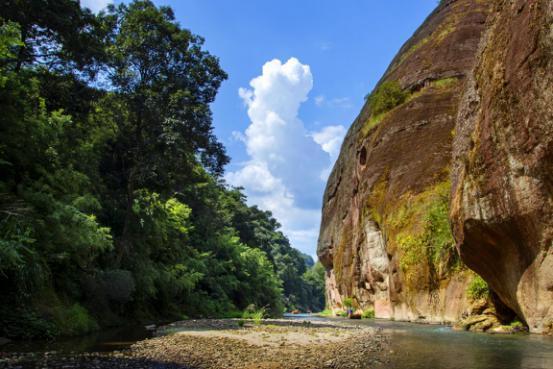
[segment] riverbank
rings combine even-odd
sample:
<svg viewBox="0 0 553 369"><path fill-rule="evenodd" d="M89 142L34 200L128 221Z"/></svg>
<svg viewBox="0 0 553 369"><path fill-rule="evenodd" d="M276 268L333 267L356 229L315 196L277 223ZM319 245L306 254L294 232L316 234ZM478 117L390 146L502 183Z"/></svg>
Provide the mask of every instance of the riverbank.
<svg viewBox="0 0 553 369"><path fill-rule="evenodd" d="M214 369L235 368L253 369L338 368L348 369L373 367L377 363L384 363L389 342L379 329L342 322L322 321L265 320L259 324L253 321L229 320L191 320L171 324L160 328L157 332L160 336L138 342L126 350L103 353L92 353L65 355L54 353L32 354L11 354L0 358L0 368L30 367L69 368L188 368Z"/></svg>
<svg viewBox="0 0 553 369"><path fill-rule="evenodd" d="M149 334L158 335L138 337L123 334L98 340L92 345L84 338L75 338L62 344L41 346L37 343L32 347L21 344L8 350L5 346L0 347L0 369L22 369L39 368L70 369L77 368L90 369L119 368L140 369L153 368L157 369L262 368L347 368L402 369L425 368L448 369L472 368L477 369L553 369L553 337L527 334L517 335L499 335L456 331L447 326L409 323L374 319L354 320L310 316L290 316L283 320L268 320L257 326L254 321L244 321L244 326L240 328L240 320L207 320L178 322L161 327Z"/></svg>

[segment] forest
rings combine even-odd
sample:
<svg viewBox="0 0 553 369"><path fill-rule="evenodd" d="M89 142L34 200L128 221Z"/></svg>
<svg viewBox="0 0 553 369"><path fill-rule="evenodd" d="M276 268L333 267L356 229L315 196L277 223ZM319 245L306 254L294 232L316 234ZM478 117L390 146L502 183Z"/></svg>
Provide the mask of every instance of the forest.
<svg viewBox="0 0 553 369"><path fill-rule="evenodd" d="M232 317L254 307L276 317L286 310L316 311L324 308L324 268L292 246L271 213L249 205L242 188L232 188L224 182L224 166L231 160L214 134L210 107L227 75L221 68L218 59L203 48L203 39L176 22L172 9L141 0L110 7L96 15L73 0L4 0L0 17L0 297L0 336L20 338L50 337L83 334L100 328L131 323L198 317Z"/></svg>

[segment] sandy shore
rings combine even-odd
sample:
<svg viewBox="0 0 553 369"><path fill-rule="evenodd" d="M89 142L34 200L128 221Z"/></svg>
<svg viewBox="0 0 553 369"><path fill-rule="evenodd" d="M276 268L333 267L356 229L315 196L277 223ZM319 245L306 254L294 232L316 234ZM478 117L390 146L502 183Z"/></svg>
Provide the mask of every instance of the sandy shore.
<svg viewBox="0 0 553 369"><path fill-rule="evenodd" d="M90 353L67 356L59 355L40 355L32 357L5 357L0 360L0 368L29 368L33 367L62 368L140 368L239 369L275 369L356 368L375 368L384 362L389 340L376 329L357 325L347 322L307 322L284 320L267 320L259 325L247 320L241 327L237 320L191 320L171 324L157 330L158 337L137 342L128 350L105 353Z"/></svg>
<svg viewBox="0 0 553 369"><path fill-rule="evenodd" d="M238 324L234 321L192 321L177 323L164 329L174 332L171 335L138 343L132 348L135 353L139 353L152 360L168 360L179 363L187 363L194 367L203 368L335 368L367 368L380 361L387 345L387 340L379 332L372 328L343 323L292 322L288 320L269 320L260 325L249 322L242 328L237 328Z"/></svg>

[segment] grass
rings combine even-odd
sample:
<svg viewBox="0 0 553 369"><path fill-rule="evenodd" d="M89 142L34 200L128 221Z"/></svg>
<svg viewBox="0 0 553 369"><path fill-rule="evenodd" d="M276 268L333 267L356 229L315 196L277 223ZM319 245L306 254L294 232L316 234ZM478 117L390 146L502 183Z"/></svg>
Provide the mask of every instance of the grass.
<svg viewBox="0 0 553 369"><path fill-rule="evenodd" d="M230 310L232 311L227 311L222 314L221 317L221 318L226 319L235 319L242 318L244 314L244 312L243 311L235 310Z"/></svg>
<svg viewBox="0 0 553 369"><path fill-rule="evenodd" d="M516 318L515 320L511 322L509 326L511 330L513 333L526 332L528 331L528 326Z"/></svg>
<svg viewBox="0 0 553 369"><path fill-rule="evenodd" d="M362 137L366 137L371 130L379 124L380 124L387 114L383 113L375 116L371 116L368 120L363 126L361 130L362 134Z"/></svg>
<svg viewBox="0 0 553 369"><path fill-rule="evenodd" d="M390 223L399 229L395 241L400 251L400 267L406 276L409 285L416 288L427 273L438 269L443 256L447 253L454 252L455 243L449 224L449 199L450 185L449 181L444 181L429 188L425 191L409 199L390 218Z"/></svg>
<svg viewBox="0 0 553 369"><path fill-rule="evenodd" d="M398 81L387 81L383 83L369 96L368 100L369 106L371 110L371 114L375 116L380 115L389 111L395 107L402 104L407 98L409 94L408 92L403 90Z"/></svg>
<svg viewBox="0 0 553 369"><path fill-rule="evenodd" d="M254 307L249 307L243 312L242 317L242 319L248 319L253 320L255 325L260 325L267 315L267 313L266 308L263 307L258 309Z"/></svg>
<svg viewBox="0 0 553 369"><path fill-rule="evenodd" d="M330 317L334 316L334 312L333 311L329 309L325 309L317 314L318 316L325 317Z"/></svg>
<svg viewBox="0 0 553 369"><path fill-rule="evenodd" d="M93 332L98 330L99 326L95 319L91 316L86 308L77 303L72 303L64 301L58 297L52 289L47 288L39 292L39 297L36 302L30 303L23 309L14 309L7 306L0 306L0 333L9 337L31 339L41 338L52 339L59 336L77 336Z"/></svg>
<svg viewBox="0 0 553 369"><path fill-rule="evenodd" d="M371 115L367 121L361 129L363 137L364 137L385 118L386 114L398 106L404 103L409 97L410 93L403 90L397 81L387 81L383 83L367 97Z"/></svg>
<svg viewBox="0 0 553 369"><path fill-rule="evenodd" d="M448 77L450 78L445 78L437 80L432 82L431 85L439 89L445 89L451 87L455 85L459 82L459 79L455 77Z"/></svg>
<svg viewBox="0 0 553 369"><path fill-rule="evenodd" d="M501 328L504 333L508 333L513 334L528 332L528 328L526 324L522 323L518 318L515 318L510 324L506 325L502 325Z"/></svg>
<svg viewBox="0 0 553 369"><path fill-rule="evenodd" d="M433 81L423 88L416 92L411 92L402 90L398 82L394 81L389 81L385 82L375 91L368 97L371 114L369 118L365 123L361 129L362 137L366 137L371 130L382 122L393 109L421 95L430 88L441 89L447 89L457 84L459 79L455 77L449 77Z"/></svg>

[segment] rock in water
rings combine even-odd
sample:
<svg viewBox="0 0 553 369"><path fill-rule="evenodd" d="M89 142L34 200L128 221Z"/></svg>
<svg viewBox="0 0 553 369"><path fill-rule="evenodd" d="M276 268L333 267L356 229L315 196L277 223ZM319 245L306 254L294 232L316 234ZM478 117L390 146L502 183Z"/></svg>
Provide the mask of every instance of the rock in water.
<svg viewBox="0 0 553 369"><path fill-rule="evenodd" d="M551 329L553 293L553 146L553 70L552 31L553 4L552 0L512 1L444 0L402 48L373 92L347 134L338 159L329 178L324 196L318 254L326 269L327 300L331 308L342 308L343 299L350 296L361 309L374 307L376 317L404 320L457 321L471 308L466 288L473 277L467 266L479 273L506 306L529 324L532 331L539 332Z"/></svg>

